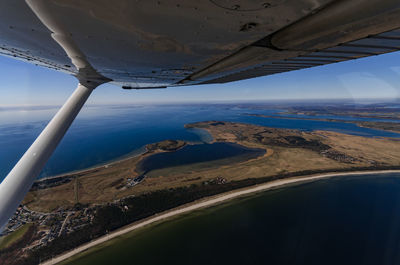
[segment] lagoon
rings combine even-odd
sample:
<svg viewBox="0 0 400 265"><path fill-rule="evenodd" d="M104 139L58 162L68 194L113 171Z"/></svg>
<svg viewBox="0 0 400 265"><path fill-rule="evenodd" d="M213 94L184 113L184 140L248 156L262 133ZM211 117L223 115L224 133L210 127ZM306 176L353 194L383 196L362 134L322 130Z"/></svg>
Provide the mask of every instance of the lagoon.
<svg viewBox="0 0 400 265"><path fill-rule="evenodd" d="M180 166L189 164L209 162L217 160L225 160L221 163L236 163L253 159L265 154L265 149L250 148L233 143L216 142L218 143L208 144L207 143L192 145L187 145L177 151L160 153L149 156L140 161L138 165L138 170L142 173L146 173L152 170Z"/></svg>

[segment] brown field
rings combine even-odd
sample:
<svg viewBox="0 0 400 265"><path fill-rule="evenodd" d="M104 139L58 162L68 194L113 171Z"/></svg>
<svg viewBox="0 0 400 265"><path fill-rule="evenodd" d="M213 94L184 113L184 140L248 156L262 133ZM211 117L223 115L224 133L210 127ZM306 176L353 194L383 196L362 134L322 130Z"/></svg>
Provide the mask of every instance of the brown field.
<svg viewBox="0 0 400 265"><path fill-rule="evenodd" d="M271 176L278 174L308 170L339 169L393 165L400 166L400 141L386 138L369 138L324 131L317 131L309 133L292 130L277 129L247 124L216 122L204 122L186 126L202 128L208 131L216 141L234 142L249 147L263 148L267 150L265 155L245 162L233 163L228 159L204 163L200 163L151 171L145 179L138 185L131 187L126 186L127 179L137 177L136 166L141 159L161 150L156 150L142 155L81 172L69 174L77 177L68 183L53 187L29 192L23 203L33 210L46 211L51 211L60 207L69 207L74 205L77 199L81 204L97 204L113 201L125 197L168 188L183 186L199 183L218 178L226 181Z"/></svg>

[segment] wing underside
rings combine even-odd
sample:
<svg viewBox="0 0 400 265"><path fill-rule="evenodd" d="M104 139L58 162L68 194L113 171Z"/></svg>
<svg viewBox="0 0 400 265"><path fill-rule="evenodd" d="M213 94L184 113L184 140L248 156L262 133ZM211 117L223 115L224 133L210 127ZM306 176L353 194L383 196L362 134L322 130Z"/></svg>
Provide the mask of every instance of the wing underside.
<svg viewBox="0 0 400 265"><path fill-rule="evenodd" d="M400 50L400 2L396 0L299 0L244 1L236 0L185 1L171 0L167 1L91 0L38 0L62 27L63 31L93 69L102 76L125 88L151 88L169 86L222 83L291 71L391 52ZM0 2L0 54L12 57L78 76L79 71L65 51L55 40L50 26L43 24L23 0L5 0Z"/></svg>
<svg viewBox="0 0 400 265"><path fill-rule="evenodd" d="M202 82L202 84L224 83L258 77L281 73L308 68L350 60L393 52L400 50L400 30L393 30L358 40L342 44L322 50L303 53L298 56L285 58L280 60L268 61L256 66L238 70L231 73L223 74L219 77Z"/></svg>

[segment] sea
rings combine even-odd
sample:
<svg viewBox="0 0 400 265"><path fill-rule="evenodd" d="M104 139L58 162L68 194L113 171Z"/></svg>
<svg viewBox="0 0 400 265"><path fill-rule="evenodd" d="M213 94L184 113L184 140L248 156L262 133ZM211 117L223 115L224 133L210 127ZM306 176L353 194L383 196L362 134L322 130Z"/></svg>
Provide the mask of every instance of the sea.
<svg viewBox="0 0 400 265"><path fill-rule="evenodd" d="M144 105L91 105L85 106L40 174L39 178L48 177L92 167L144 152L146 144L152 143L168 139L178 139L196 143L205 143L210 142L211 136L203 130L184 128L184 124L210 120L239 122L279 128L297 129L306 131L319 130L327 130L369 137L394 137L399 138L400 134L386 131L359 127L355 124L344 122L349 120L366 120L375 121L375 118L361 118L342 116L312 116L312 118L331 118L343 120L343 122L335 122L308 120L309 116L295 116L305 119L284 119L293 116L282 114L286 109L271 107L256 107L251 104L190 104ZM4 178L58 110L58 107L34 107L30 108L0 108L0 182ZM250 116L248 114L257 114L273 116L273 118Z"/></svg>
<svg viewBox="0 0 400 265"><path fill-rule="evenodd" d="M156 265L154 264L175 265L261 264L320 265L354 264L361 265L391 265L400 264L400 174L379 174L373 175L345 176L294 185L264 192L209 208L195 211L124 235L86 252L62 264L86 265L127 264Z"/></svg>

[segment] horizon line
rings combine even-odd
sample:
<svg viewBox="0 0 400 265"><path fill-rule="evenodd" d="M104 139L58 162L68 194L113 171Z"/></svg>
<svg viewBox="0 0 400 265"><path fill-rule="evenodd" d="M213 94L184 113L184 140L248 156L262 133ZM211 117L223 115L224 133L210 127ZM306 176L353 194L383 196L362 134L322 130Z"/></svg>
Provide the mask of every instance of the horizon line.
<svg viewBox="0 0 400 265"><path fill-rule="evenodd" d="M309 98L275 99L261 99L227 100L198 100L176 101L148 101L126 102L95 103L91 103L84 105L88 107L88 106L121 105L164 105L181 104L181 105L197 103L198 104L211 104L244 103L251 103L274 102L298 102L323 101L327 102L332 101L364 101L375 102L380 101L381 103L397 101L400 103L400 98L393 98L389 97L381 98L356 98L353 97L349 98ZM62 106L62 104L54 104L56 105L48 104L0 104L0 109L3 108L11 109L14 108L35 108L42 109L54 108Z"/></svg>

